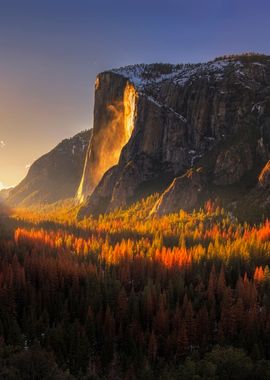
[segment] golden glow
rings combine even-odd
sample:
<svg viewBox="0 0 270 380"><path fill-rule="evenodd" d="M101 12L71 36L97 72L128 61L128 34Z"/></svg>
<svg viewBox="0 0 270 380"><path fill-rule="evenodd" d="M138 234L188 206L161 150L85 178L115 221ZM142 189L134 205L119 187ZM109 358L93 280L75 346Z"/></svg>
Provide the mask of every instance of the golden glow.
<svg viewBox="0 0 270 380"><path fill-rule="evenodd" d="M76 199L79 203L83 203L86 200L87 194L86 195L84 189L86 185L86 174L88 170L88 162L90 154L90 142L88 147L85 161L81 181L76 195Z"/></svg>
<svg viewBox="0 0 270 380"><path fill-rule="evenodd" d="M92 192L101 179L104 173L110 168L118 163L122 149L127 143L131 137L134 126L136 115L137 92L132 84L127 83L123 94L123 100L109 105L107 109L109 117L108 118L109 122L103 126L99 126L98 131L94 133L89 152L88 151L86 161L81 183L77 193L77 199L81 202L85 201L86 197ZM99 81L97 85L99 87Z"/></svg>
<svg viewBox="0 0 270 380"><path fill-rule="evenodd" d="M95 83L95 90L97 90L98 89L100 84L100 80L98 76L97 77Z"/></svg>
<svg viewBox="0 0 270 380"><path fill-rule="evenodd" d="M263 186L267 184L267 182L269 182L270 165L270 161L268 161L262 170L259 176L258 180L261 186Z"/></svg>
<svg viewBox="0 0 270 380"><path fill-rule="evenodd" d="M127 142L131 136L132 132L134 128L134 124L136 115L136 113L137 93L134 87L134 86L129 83L127 83L124 93L124 121L126 137L126 142L124 143L128 143Z"/></svg>

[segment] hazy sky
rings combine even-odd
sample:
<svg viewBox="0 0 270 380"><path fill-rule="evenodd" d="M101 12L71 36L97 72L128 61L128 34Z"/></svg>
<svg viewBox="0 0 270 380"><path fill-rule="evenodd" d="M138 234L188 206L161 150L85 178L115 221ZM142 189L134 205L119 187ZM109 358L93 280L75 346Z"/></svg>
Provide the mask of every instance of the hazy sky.
<svg viewBox="0 0 270 380"><path fill-rule="evenodd" d="M17 0L0 0L0 186L16 185L26 174L28 166L37 158L52 148L63 138L69 137L82 130L92 126L93 86L96 74L106 69L134 63L151 62L186 62L205 61L224 54L251 51L270 53L270 0Z"/></svg>

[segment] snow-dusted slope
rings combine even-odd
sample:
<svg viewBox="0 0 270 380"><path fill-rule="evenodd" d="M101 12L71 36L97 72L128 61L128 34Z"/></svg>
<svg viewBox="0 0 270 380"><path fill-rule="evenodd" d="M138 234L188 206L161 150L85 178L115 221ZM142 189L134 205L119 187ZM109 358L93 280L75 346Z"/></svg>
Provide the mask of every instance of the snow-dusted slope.
<svg viewBox="0 0 270 380"><path fill-rule="evenodd" d="M142 64L132 65L111 70L111 71L128 79L135 85L138 90L142 90L150 85L157 84L162 82L169 81L176 85L183 86L188 82L202 77L209 76L209 80L212 77L217 80L221 80L228 69L234 69L239 76L242 75L241 70L244 66L239 60L219 59L211 62L198 64L179 64L175 65L169 64Z"/></svg>

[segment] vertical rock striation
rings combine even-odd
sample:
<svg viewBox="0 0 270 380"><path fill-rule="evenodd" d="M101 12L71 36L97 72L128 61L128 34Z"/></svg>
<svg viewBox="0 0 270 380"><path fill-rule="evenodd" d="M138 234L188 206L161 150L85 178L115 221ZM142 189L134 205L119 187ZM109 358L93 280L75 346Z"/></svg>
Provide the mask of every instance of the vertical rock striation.
<svg viewBox="0 0 270 380"><path fill-rule="evenodd" d="M134 85L124 78L114 73L104 73L97 76L96 85L93 135L87 153L82 179L77 194L77 199L82 202L90 195L106 171L110 168L118 163L119 158L122 148L129 140L133 131L136 114L137 93Z"/></svg>

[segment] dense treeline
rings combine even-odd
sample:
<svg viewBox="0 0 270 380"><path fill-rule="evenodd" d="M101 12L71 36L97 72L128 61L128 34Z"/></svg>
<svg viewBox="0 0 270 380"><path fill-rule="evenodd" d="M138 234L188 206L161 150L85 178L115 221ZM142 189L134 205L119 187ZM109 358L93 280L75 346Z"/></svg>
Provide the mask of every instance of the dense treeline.
<svg viewBox="0 0 270 380"><path fill-rule="evenodd" d="M78 223L67 212L59 212L58 216L47 214L47 218L31 212L19 212L11 219L2 221L0 242L0 378L11 379L70 379L74 378L93 379L270 379L270 273L269 269L270 225L268 221L259 226L241 225L230 215L208 202L203 210L189 214L182 212L158 218L146 218L157 197L153 196L127 210L122 210L96 219L90 218ZM10 232L6 228L9 222Z"/></svg>

